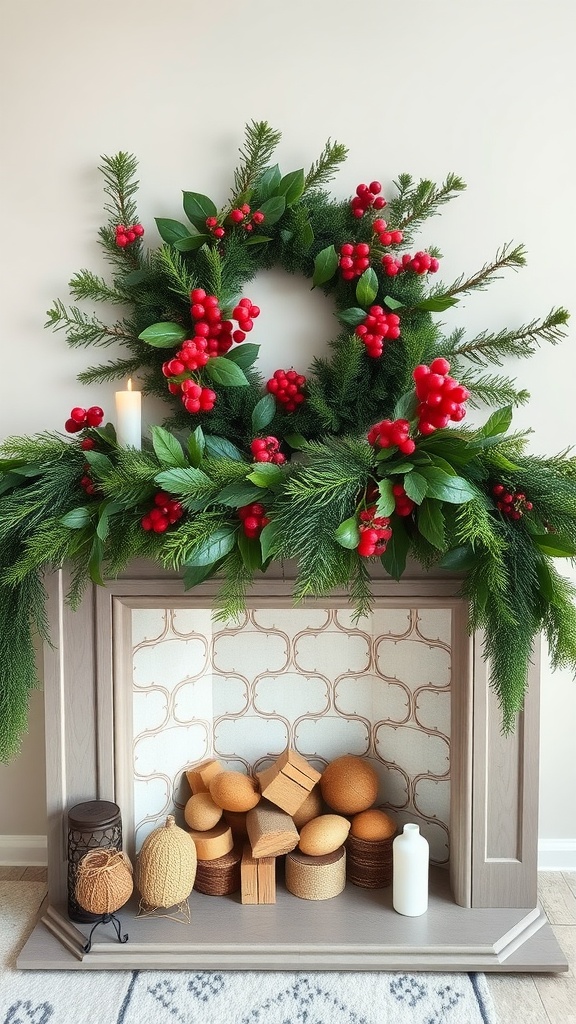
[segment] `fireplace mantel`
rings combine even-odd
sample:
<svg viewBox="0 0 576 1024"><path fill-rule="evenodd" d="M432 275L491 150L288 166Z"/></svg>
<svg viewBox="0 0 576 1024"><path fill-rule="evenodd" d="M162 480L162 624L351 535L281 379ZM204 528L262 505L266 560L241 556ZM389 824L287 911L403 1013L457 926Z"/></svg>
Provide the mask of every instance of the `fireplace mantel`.
<svg viewBox="0 0 576 1024"><path fill-rule="evenodd" d="M432 870L430 910L420 919L403 918L392 911L390 890L365 891L350 884L339 898L312 905L281 891L272 907L243 907L238 897L214 898L191 894L191 925L137 917L137 903L120 912L131 941L118 946L102 927L89 954L81 952L89 927L70 923L66 914L66 810L76 802L95 799L115 800L122 807L126 835L133 823L129 772L121 750L129 713L124 678L130 645L131 611L135 608L210 608L218 585L212 580L185 594L180 579L148 563L134 563L124 575L102 587L90 587L76 613L66 605L67 570L56 571L47 581L53 646L45 648L45 686L48 812L48 896L39 921L17 964L22 969L82 969L175 968L262 969L561 971L568 965L537 902L537 844L539 673L535 658L524 710L513 736L502 737L499 703L488 687L480 635L466 635L467 606L459 594L460 580L447 574L424 575L413 569L399 583L375 574L373 589L378 608L449 608L452 622L450 870ZM291 602L291 568L279 566L260 580L248 596L251 608L288 607ZM316 603L322 608L346 608L347 595L336 593Z"/></svg>

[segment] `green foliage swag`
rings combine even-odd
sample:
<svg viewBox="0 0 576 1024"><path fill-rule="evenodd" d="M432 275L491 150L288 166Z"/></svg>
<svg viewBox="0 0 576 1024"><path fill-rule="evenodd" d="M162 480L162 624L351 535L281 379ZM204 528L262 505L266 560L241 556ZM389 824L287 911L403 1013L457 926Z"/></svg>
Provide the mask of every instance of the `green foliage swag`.
<svg viewBox="0 0 576 1024"><path fill-rule="evenodd" d="M67 561L73 568L70 602L78 603L85 583L116 575L134 558L155 559L167 568L182 571L186 589L216 574L221 581L216 613L222 619L238 616L255 571L265 571L272 559L296 559L298 568L293 597L298 601L344 586L359 617L371 607L369 561L357 552L359 514L375 492L378 514L391 517L392 538L380 560L392 578L401 578L409 555L428 568L438 565L462 573L462 591L469 603L471 629L484 628L492 683L501 703L504 730L510 730L522 704L535 635L544 630L554 666L576 666L576 621L573 586L557 573L554 559L576 555L576 459L566 452L545 460L527 452L527 435L510 431L512 408L530 397L501 369L505 359L532 355L541 342L559 342L569 315L562 308L520 327L466 338L464 329L447 334L435 315L525 260L522 246L506 246L476 273L447 284L431 284L428 275L409 272L387 277L374 246L371 213L355 218L349 200L335 201L324 188L346 156L345 147L329 142L310 170L282 174L271 158L281 136L264 122L248 124L229 203L219 210L207 196L184 192L185 221L156 220L163 245L147 252L140 237L122 249L116 244L115 227L136 222L136 159L123 152L102 161L108 218L99 240L112 269L112 283L86 269L69 282L73 300L116 305L123 311L115 323L56 300L47 325L65 332L70 346L114 346L114 357L79 374L85 385L138 374L144 391L172 402L171 417L137 450L117 446L113 427L86 428L80 436L95 441L93 450L83 450L77 439L54 433L8 439L0 448L0 759L13 757L26 724L29 689L35 684L33 634L47 636L42 576ZM162 368L191 330L190 292L199 287L218 298L224 315L229 315L247 283L261 270L275 266L306 277L333 299L339 331L307 373L306 402L288 414L265 390L256 364L259 346L245 340L195 374L199 382L217 390L214 410L191 416L177 397L168 395ZM418 433L411 371L439 356L449 359L452 375L471 392L470 405L496 407L481 428L442 428L427 436ZM402 230L404 251L424 222L466 186L452 173L441 186L402 174L385 211L390 229ZM387 344L381 357L370 357L355 330L373 302L400 315L401 337ZM396 448L378 449L367 443L366 429L383 418L409 418L417 448L407 457ZM179 500L185 515L162 534L144 530L140 522L160 488ZM337 251L346 242L373 244L371 266L354 281L341 280ZM496 482L528 496L533 508L515 522L498 510L492 489ZM279 437L288 459L284 465L253 462L250 441L263 434ZM245 536L237 509L252 502L262 503L270 520L258 538ZM250 234L229 217L244 202L265 215L260 228ZM410 516L396 515L392 486L400 481L416 506ZM88 496L79 484L88 464L95 492ZM207 216L226 228L220 239L206 229Z"/></svg>

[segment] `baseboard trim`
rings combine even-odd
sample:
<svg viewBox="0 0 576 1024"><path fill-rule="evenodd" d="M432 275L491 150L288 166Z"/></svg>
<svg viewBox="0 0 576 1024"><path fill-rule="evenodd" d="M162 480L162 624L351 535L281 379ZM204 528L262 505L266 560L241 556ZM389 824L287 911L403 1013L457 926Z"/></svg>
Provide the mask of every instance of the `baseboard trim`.
<svg viewBox="0 0 576 1024"><path fill-rule="evenodd" d="M576 839L540 839L538 845L538 871L576 871Z"/></svg>
<svg viewBox="0 0 576 1024"><path fill-rule="evenodd" d="M29 835L0 835L0 866L45 866L47 862L47 838L44 834L39 836Z"/></svg>

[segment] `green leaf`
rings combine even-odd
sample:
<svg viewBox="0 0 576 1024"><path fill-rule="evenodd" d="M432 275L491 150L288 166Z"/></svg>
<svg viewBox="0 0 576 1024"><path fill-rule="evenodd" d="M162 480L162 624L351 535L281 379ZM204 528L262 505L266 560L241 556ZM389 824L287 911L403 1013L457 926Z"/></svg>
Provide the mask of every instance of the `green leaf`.
<svg viewBox="0 0 576 1024"><path fill-rule="evenodd" d="M90 578L95 585L101 586L105 586L102 576L102 566L104 551L103 541L96 535L93 541L88 563L88 569Z"/></svg>
<svg viewBox="0 0 576 1024"><path fill-rule="evenodd" d="M439 567L451 571L467 571L473 567L476 562L476 556L473 549L470 545L463 545L454 548L445 553L439 563Z"/></svg>
<svg viewBox="0 0 576 1024"><path fill-rule="evenodd" d="M154 477L155 482L171 494L190 495L197 493L199 489L204 490L211 484L211 480L202 470L192 467L185 468L175 468L162 471Z"/></svg>
<svg viewBox="0 0 576 1024"><path fill-rule="evenodd" d="M387 543L386 550L381 557L382 565L392 578L399 581L405 570L407 557L410 547L410 540L403 522L396 516L393 528L392 536Z"/></svg>
<svg viewBox="0 0 576 1024"><path fill-rule="evenodd" d="M315 258L313 278L312 279L313 287L321 285L330 280L334 275L337 269L339 262L339 258L334 245L330 245L319 252Z"/></svg>
<svg viewBox="0 0 576 1024"><path fill-rule="evenodd" d="M404 304L390 296L385 296L384 302L390 311L393 311L399 309L404 308Z"/></svg>
<svg viewBox="0 0 576 1024"><path fill-rule="evenodd" d="M286 207L286 201L284 196L272 196L259 206L258 211L264 214L265 218L263 222L265 229L277 222L281 218L285 211Z"/></svg>
<svg viewBox="0 0 576 1024"><path fill-rule="evenodd" d="M205 244L210 241L211 237L209 234L199 233L188 237L176 240L173 244L176 249L181 252L185 252L194 251L200 248Z"/></svg>
<svg viewBox="0 0 576 1024"><path fill-rule="evenodd" d="M201 464L205 447L205 441L204 434L200 425L198 425L189 437L187 445L189 458L192 466L196 468Z"/></svg>
<svg viewBox="0 0 576 1024"><path fill-rule="evenodd" d="M99 479L105 477L111 472L113 465L110 459L105 455L99 452L93 451L86 451L84 454L86 461Z"/></svg>
<svg viewBox="0 0 576 1024"><path fill-rule="evenodd" d="M398 452L395 446L387 449L381 449L376 456L376 462L379 463L384 462L393 458L397 456ZM388 473L388 468L386 467L382 471L382 473Z"/></svg>
<svg viewBox="0 0 576 1024"><path fill-rule="evenodd" d="M237 543L244 565L251 571L259 570L262 566L262 554L259 539L247 537L241 529L238 534Z"/></svg>
<svg viewBox="0 0 576 1024"><path fill-rule="evenodd" d="M260 501L262 496L261 489L252 483L245 480L232 483L223 488L217 495L214 500L223 505L234 508L239 508L245 505Z"/></svg>
<svg viewBox="0 0 576 1024"><path fill-rule="evenodd" d="M282 538L282 532L280 524L273 520L267 524L261 532L259 539L262 553L262 561L267 562L276 553L278 546L277 541Z"/></svg>
<svg viewBox="0 0 576 1024"><path fill-rule="evenodd" d="M422 466L419 472L428 484L428 496L439 500L457 504L468 502L478 496L478 492L468 480L459 476L452 476L437 467Z"/></svg>
<svg viewBox="0 0 576 1024"><path fill-rule="evenodd" d="M205 437L205 445L207 453L214 458L225 459L230 459L234 461L243 461L243 457L239 449L231 442L227 439L216 435L207 434Z"/></svg>
<svg viewBox="0 0 576 1024"><path fill-rule="evenodd" d="M443 550L445 546L444 517L442 513L441 504L436 500L425 498L422 503L418 511L417 520L418 529L423 536L436 548Z"/></svg>
<svg viewBox="0 0 576 1024"><path fill-rule="evenodd" d="M210 565L222 558L231 551L235 543L236 529L230 525L220 527L214 531L211 537L197 547L195 551L186 559L185 566L205 566Z"/></svg>
<svg viewBox="0 0 576 1024"><path fill-rule="evenodd" d="M299 241L302 248L306 250L311 247L314 241L314 232L310 221L306 221L300 233Z"/></svg>
<svg viewBox="0 0 576 1024"><path fill-rule="evenodd" d="M251 422L254 433L257 433L264 429L273 420L276 413L276 402L272 394L268 393L261 398L255 406L252 412Z"/></svg>
<svg viewBox="0 0 576 1024"><path fill-rule="evenodd" d="M576 557L576 547L570 538L560 534L531 535L531 539L536 547L544 554L553 557Z"/></svg>
<svg viewBox="0 0 576 1024"><path fill-rule="evenodd" d="M255 190L260 202L263 202L275 193L281 180L281 173L278 164L266 168L256 184Z"/></svg>
<svg viewBox="0 0 576 1024"><path fill-rule="evenodd" d="M81 529L87 526L91 523L91 514L87 507L79 507L70 511L60 519L61 524L71 529L76 530Z"/></svg>
<svg viewBox="0 0 576 1024"><path fill-rule="evenodd" d="M382 479L378 486L380 496L376 504L376 512L377 516L389 517L394 512L395 506L395 498L392 489L392 482L388 479Z"/></svg>
<svg viewBox="0 0 576 1024"><path fill-rule="evenodd" d="M304 191L305 183L305 177L304 170L300 169L289 173L282 178L274 194L284 196L287 208L293 206L301 197Z"/></svg>
<svg viewBox="0 0 576 1024"><path fill-rule="evenodd" d="M374 268L370 267L363 272L358 281L356 287L356 298L360 306L366 308L372 304L378 293L378 281Z"/></svg>
<svg viewBox="0 0 576 1024"><path fill-rule="evenodd" d="M415 392L413 389L401 396L396 403L393 413L393 419L405 419L409 421L415 417L418 400Z"/></svg>
<svg viewBox="0 0 576 1024"><path fill-rule="evenodd" d="M123 288L128 289L141 286L141 285L153 280L153 276L149 270L143 269L137 269L122 277L119 282Z"/></svg>
<svg viewBox="0 0 576 1024"><path fill-rule="evenodd" d="M187 467L188 464L180 443L174 436L161 426L151 426L150 431L154 450L161 465L172 467Z"/></svg>
<svg viewBox="0 0 576 1024"><path fill-rule="evenodd" d="M272 463L260 463L246 478L254 483L258 488L268 488L272 489L280 484L284 478L284 474L279 466Z"/></svg>
<svg viewBox="0 0 576 1024"><path fill-rule="evenodd" d="M261 245L271 241L273 237L264 235L249 235L246 240L246 245L250 246Z"/></svg>
<svg viewBox="0 0 576 1024"><path fill-rule="evenodd" d="M214 571L215 567L214 563L200 566L185 566L183 576L183 584L186 591L191 589L210 577Z"/></svg>
<svg viewBox="0 0 576 1024"><path fill-rule="evenodd" d="M557 601L557 595L549 568L545 560L541 559L536 565L536 569L538 577L539 588L542 595L551 605L556 605Z"/></svg>
<svg viewBox="0 0 576 1024"><path fill-rule="evenodd" d="M222 386L227 387L248 386L248 380L240 367L233 361L224 356L217 356L209 359L205 367L205 371L208 377L215 383Z"/></svg>
<svg viewBox="0 0 576 1024"><path fill-rule="evenodd" d="M407 496L418 505L420 505L428 492L428 483L424 476L419 472L415 470L404 477L404 486Z"/></svg>
<svg viewBox="0 0 576 1024"><path fill-rule="evenodd" d="M184 191L183 194L183 206L187 217L196 228L201 231L205 230L207 218L217 216L217 208L210 198L202 194Z"/></svg>
<svg viewBox="0 0 576 1024"><path fill-rule="evenodd" d="M442 470L450 476L456 476L457 474L453 466L444 458L434 453L429 453L429 458L432 465Z"/></svg>
<svg viewBox="0 0 576 1024"><path fill-rule="evenodd" d="M344 548L352 550L357 548L360 540L360 533L357 520L355 516L353 516L341 523L334 533L334 539Z"/></svg>
<svg viewBox="0 0 576 1024"><path fill-rule="evenodd" d="M293 432L283 436L284 441L294 450L303 450L307 445L307 440L301 433Z"/></svg>
<svg viewBox="0 0 576 1024"><path fill-rule="evenodd" d="M190 232L187 226L178 221L167 218L155 218L158 231L163 241L172 244L177 240L190 237Z"/></svg>
<svg viewBox="0 0 576 1024"><path fill-rule="evenodd" d="M159 348L172 348L177 346L180 342L186 338L186 330L179 324L168 322L159 322L150 326L140 333L138 337L147 344Z"/></svg>
<svg viewBox="0 0 576 1024"><path fill-rule="evenodd" d="M226 356L228 360L233 362L243 370L248 368L254 364L258 356L260 346L253 343L241 342L238 348L229 351Z"/></svg>
<svg viewBox="0 0 576 1024"><path fill-rule="evenodd" d="M459 299L453 296L434 296L417 303L413 308L419 310L434 312L441 312L455 305L459 302Z"/></svg>
<svg viewBox="0 0 576 1024"><path fill-rule="evenodd" d="M476 438L491 438L497 435L502 435L506 433L509 428L512 421L513 413L513 408L511 404L507 406L499 409L492 413L487 421L476 433Z"/></svg>
<svg viewBox="0 0 576 1024"><path fill-rule="evenodd" d="M491 465L499 469L514 472L518 471L520 467L511 461L499 452L494 451L490 453L490 461Z"/></svg>
<svg viewBox="0 0 576 1024"><path fill-rule="evenodd" d="M392 476L398 474L404 474L412 472L414 470L414 466L412 463L404 462L396 463L390 465L385 465L380 468L380 472L382 476Z"/></svg>
<svg viewBox="0 0 576 1024"><path fill-rule="evenodd" d="M366 317L366 310L355 307L351 307L336 314L337 318L344 324L355 327L362 323Z"/></svg>

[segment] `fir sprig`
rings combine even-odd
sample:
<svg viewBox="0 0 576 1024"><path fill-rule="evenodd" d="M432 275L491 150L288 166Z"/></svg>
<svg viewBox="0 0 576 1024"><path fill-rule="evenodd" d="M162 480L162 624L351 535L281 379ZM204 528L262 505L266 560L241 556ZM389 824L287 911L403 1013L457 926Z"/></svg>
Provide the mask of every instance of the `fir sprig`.
<svg viewBox="0 0 576 1024"><path fill-rule="evenodd" d="M347 147L337 142L333 142L329 139L326 143L322 152L317 160L313 162L306 176L304 190L305 194L327 183L334 178L340 165L345 161L348 153Z"/></svg>
<svg viewBox="0 0 576 1024"><path fill-rule="evenodd" d="M253 188L268 164L275 150L281 139L281 133L272 129L266 121L252 121L246 125L244 146L239 149L240 163L234 173L234 186L232 196L234 204Z"/></svg>

